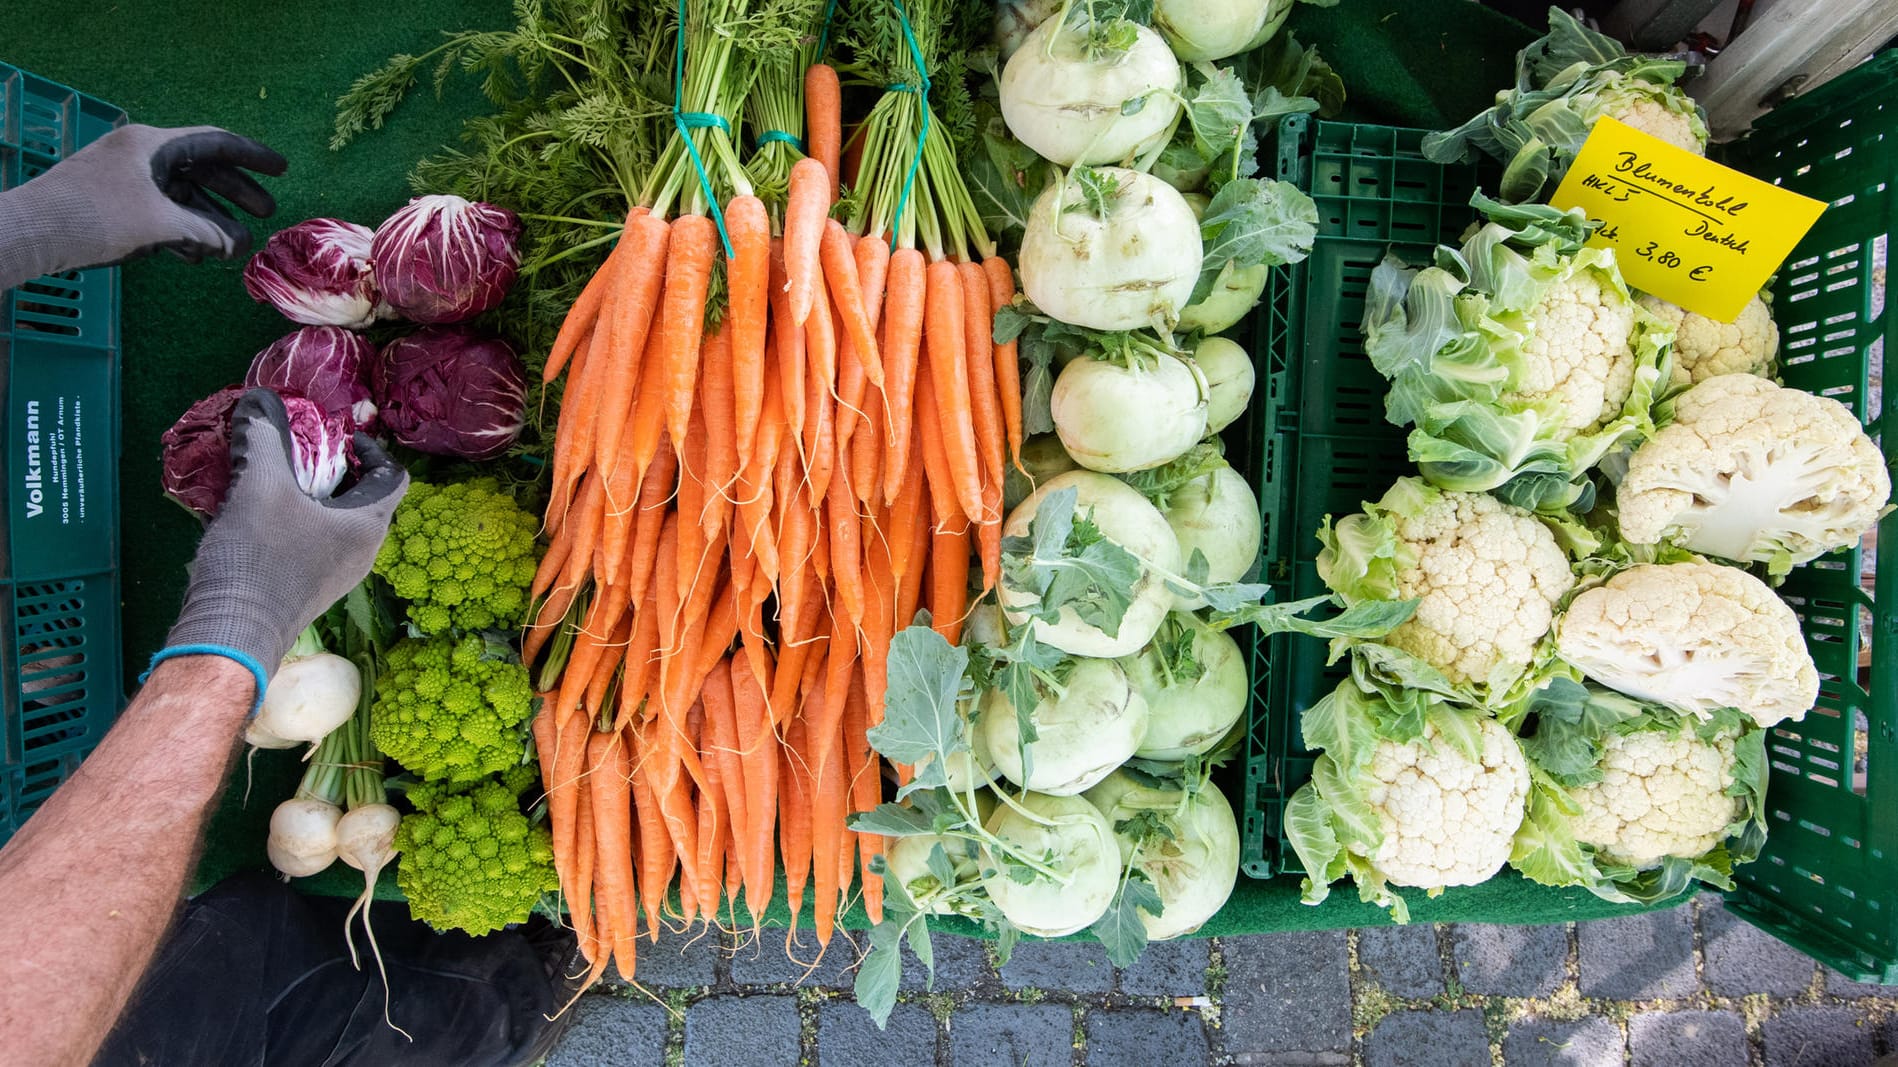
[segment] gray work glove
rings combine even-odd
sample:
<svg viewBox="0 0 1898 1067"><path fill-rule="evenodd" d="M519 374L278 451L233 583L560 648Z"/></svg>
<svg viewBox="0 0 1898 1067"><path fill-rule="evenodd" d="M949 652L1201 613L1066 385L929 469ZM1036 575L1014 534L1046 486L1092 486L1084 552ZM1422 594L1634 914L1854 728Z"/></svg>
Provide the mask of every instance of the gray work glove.
<svg viewBox="0 0 1898 1067"><path fill-rule="evenodd" d="M228 259L248 252L252 235L212 193L256 217L274 213L275 201L245 170L277 177L288 165L280 154L257 142L211 126L168 129L132 124L113 131L20 187L0 194L0 291L45 274L115 263L162 248L194 263L209 255Z"/></svg>
<svg viewBox="0 0 1898 1067"><path fill-rule="evenodd" d="M251 658L267 679L298 635L369 573L395 510L408 485L408 474L365 434L355 434L354 449L362 467L358 484L338 497L319 501L300 491L292 465L292 438L285 407L276 393L262 388L249 390L232 409L232 481L220 510L207 526L193 565L182 612L167 639L167 652L186 647L237 651Z"/></svg>

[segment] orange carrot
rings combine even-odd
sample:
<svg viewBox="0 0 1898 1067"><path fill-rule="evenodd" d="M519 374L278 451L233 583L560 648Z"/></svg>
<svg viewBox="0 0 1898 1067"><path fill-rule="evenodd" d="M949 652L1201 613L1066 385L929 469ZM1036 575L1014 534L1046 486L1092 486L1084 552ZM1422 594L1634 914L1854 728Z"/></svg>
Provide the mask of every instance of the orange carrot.
<svg viewBox="0 0 1898 1067"><path fill-rule="evenodd" d="M632 980L636 935L635 877L632 866L632 804L628 751L620 733L593 733L588 744L589 777L588 781L596 846L596 868L606 889L603 902L610 913L614 937L613 952L623 980Z"/></svg>
<svg viewBox="0 0 1898 1067"><path fill-rule="evenodd" d="M873 323L865 307L865 290L859 276L851 237L835 219L826 222L822 232L820 256L825 282L833 305L840 314L844 333L855 347L869 383L880 389L883 382L883 372Z"/></svg>
<svg viewBox="0 0 1898 1067"><path fill-rule="evenodd" d="M783 247L791 321L795 325L804 326L818 304L818 288L821 283L820 251L825 224L833 198L830 194L831 172L819 160L808 158L797 161L792 167L784 219Z"/></svg>
<svg viewBox="0 0 1898 1067"><path fill-rule="evenodd" d="M576 846L570 862L571 870L562 873L563 901L582 951L589 961L601 962L612 954L610 923L603 940L595 916L595 908L606 911L605 900L596 900L594 890L598 851L589 789L579 789L573 836Z"/></svg>
<svg viewBox="0 0 1898 1067"><path fill-rule="evenodd" d="M1018 343L1012 340L1006 343L993 345L994 375L1011 461L1019 466L1023 432ZM1016 291L1013 272L1005 258L992 255L981 264L988 281L991 307L997 311L1012 302Z"/></svg>
<svg viewBox="0 0 1898 1067"><path fill-rule="evenodd" d="M727 285L729 296L727 321L730 325L734 390L735 446L741 469L750 459L761 414L768 329L771 224L764 204L755 196L734 196L725 208L726 229L735 253L728 266Z"/></svg>
<svg viewBox="0 0 1898 1067"><path fill-rule="evenodd" d="M916 539L915 529L929 526L927 488L922 449L913 447L910 451L910 469L903 479L901 492L897 500L889 507L890 523L885 532L887 550L893 575L899 582L909 574L912 566L920 568L926 562L922 556L911 555Z"/></svg>
<svg viewBox="0 0 1898 1067"><path fill-rule="evenodd" d="M937 400L931 374L920 374L916 392L915 449L920 452L935 525L940 526L949 516L961 513L943 440Z"/></svg>
<svg viewBox="0 0 1898 1067"><path fill-rule="evenodd" d="M699 406L707 441L705 480L707 492L699 520L707 538L727 521L738 472L737 438L734 423L735 388L730 315L706 341L702 371Z"/></svg>
<svg viewBox="0 0 1898 1067"><path fill-rule="evenodd" d="M924 338L928 351L929 368L935 390L939 424L958 502L971 521L981 520L981 461L972 417L966 352L965 309L960 275L954 263L943 261L931 264L927 271L926 320Z"/></svg>
<svg viewBox="0 0 1898 1067"><path fill-rule="evenodd" d="M621 732L632 740L633 764L630 784L633 796L633 811L638 823L638 894L642 901L649 930L656 941L661 927L660 914L676 861L676 853L657 798L657 774L663 758L655 737L661 727L655 722L634 721Z"/></svg>
<svg viewBox="0 0 1898 1067"><path fill-rule="evenodd" d="M708 770L716 775L722 790L721 803L729 822L728 836L736 843L751 833L751 817L748 809L731 677L731 661L722 661L707 675L701 697L706 714L706 740L701 746L707 753ZM742 868L746 858L741 849L735 849L727 862L735 869Z"/></svg>
<svg viewBox="0 0 1898 1067"><path fill-rule="evenodd" d="M636 505L635 528L627 547L623 563L617 569L611 556L607 559L609 583L618 583L623 577L627 585L630 599L640 601L652 576L659 537L666 517L665 504L675 490L677 474L676 458L668 441L661 440L651 463L644 472Z"/></svg>
<svg viewBox="0 0 1898 1067"><path fill-rule="evenodd" d="M663 312L664 317L665 351L659 368L664 376L665 424L675 447L682 451L696 391L705 306L719 236L714 221L702 215L683 215L673 221L666 272Z"/></svg>
<svg viewBox="0 0 1898 1067"><path fill-rule="evenodd" d="M828 200L833 203L839 196L841 179L840 158L842 139L842 115L840 83L836 71L827 64L813 64L806 69L804 79L806 128L806 144L810 157L824 166L828 182Z"/></svg>
<svg viewBox="0 0 1898 1067"><path fill-rule="evenodd" d="M828 307L824 307L806 321L808 369L807 382L805 445L810 496L813 501L820 500L825 496L834 467L835 455L835 377L837 366L833 317Z"/></svg>
<svg viewBox="0 0 1898 1067"><path fill-rule="evenodd" d="M662 364L667 344L664 321L655 323L648 335L646 352L642 358L644 365L654 368L655 373L641 375L629 415L633 470L636 477L642 477L656 455L665 436L665 395L666 375L656 372ZM563 410L561 424L565 424L566 418Z"/></svg>
<svg viewBox="0 0 1898 1067"><path fill-rule="evenodd" d="M789 907L789 930L795 932L813 863L813 842L811 817L814 786L812 771L806 756L808 745L805 722L801 716L792 716L784 730L784 740L780 750L780 802L778 839Z"/></svg>
<svg viewBox="0 0 1898 1067"><path fill-rule="evenodd" d="M599 380L603 391L598 402L598 426L595 433L595 464L606 470L611 468L610 460L618 451L642 363L646 339L657 309L666 273L658 266L666 260L670 230L664 221L648 213L629 217L627 234L621 238L619 274L613 297L606 306L610 312L607 373Z"/></svg>
<svg viewBox="0 0 1898 1067"><path fill-rule="evenodd" d="M869 723L869 704L861 679L852 685L843 725L846 756L845 766L850 810L870 811L882 800L880 762L867 741L866 732ZM854 833L861 869L861 888L866 914L872 923L882 922L883 914L882 880L871 871L872 860L885 851L886 843L882 836L866 833Z"/></svg>
<svg viewBox="0 0 1898 1067"><path fill-rule="evenodd" d="M930 582L929 607L932 617L932 627L952 644L958 644L968 604L967 582L970 558L970 528L965 518L958 522L945 523L934 534L930 558Z"/></svg>
<svg viewBox="0 0 1898 1067"><path fill-rule="evenodd" d="M595 323L605 294L616 275L617 266L615 262L625 241L624 231L620 240L588 281L566 315L551 347L542 372L544 383L553 383ZM629 213L625 228L630 230L635 217L647 213L646 207L635 206Z"/></svg>
<svg viewBox="0 0 1898 1067"><path fill-rule="evenodd" d="M860 522L855 509L855 498L849 484L849 470L843 466L831 479L824 507L824 514L831 552L831 570L837 593L845 615L854 623L861 623L864 611L861 561Z"/></svg>
<svg viewBox="0 0 1898 1067"><path fill-rule="evenodd" d="M884 501L893 503L901 489L897 483L908 466L907 453L910 446L913 396L917 385L921 334L925 317L926 271L922 253L915 249L897 249L890 256L882 322L884 336L881 353L885 370L886 438L891 455L885 466Z"/></svg>
<svg viewBox="0 0 1898 1067"><path fill-rule="evenodd" d="M880 236L867 235L854 238L853 255L863 297L864 307L872 330L878 329L881 321L891 250L887 241ZM882 341L879 337L879 353Z"/></svg>
<svg viewBox="0 0 1898 1067"><path fill-rule="evenodd" d="M971 262L957 265L963 284L966 365L974 431L985 482L994 482L999 491L1007 461L1006 437L995 377L992 336L994 312L990 305L988 278L979 264ZM986 502L983 515L971 517L974 522L1000 522L1000 516L988 514Z"/></svg>
<svg viewBox="0 0 1898 1067"><path fill-rule="evenodd" d="M805 418L806 374L805 330L792 322L782 242L774 238L771 248L769 291L769 320L774 342L772 362L778 367L784 417L794 439L801 445Z"/></svg>
<svg viewBox="0 0 1898 1067"><path fill-rule="evenodd" d="M738 839L745 879L746 902L756 924L760 921L774 889L775 871L771 855L777 818L779 765L777 741L773 733L765 685L746 658L734 659L730 674L748 825L747 833Z"/></svg>
<svg viewBox="0 0 1898 1067"><path fill-rule="evenodd" d="M659 624L656 591L650 588L633 613L634 625L626 647L620 685L618 705L613 725L615 729L624 729L650 696L653 667L658 656L658 628ZM649 712L641 718L650 718Z"/></svg>

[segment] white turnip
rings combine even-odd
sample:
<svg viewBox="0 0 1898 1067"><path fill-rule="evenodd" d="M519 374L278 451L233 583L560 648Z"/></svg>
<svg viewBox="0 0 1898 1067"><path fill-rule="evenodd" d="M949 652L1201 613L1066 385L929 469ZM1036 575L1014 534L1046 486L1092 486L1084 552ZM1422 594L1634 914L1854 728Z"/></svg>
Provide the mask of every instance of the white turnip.
<svg viewBox="0 0 1898 1067"><path fill-rule="evenodd" d="M1076 656L1112 658L1129 654L1149 642L1174 600L1165 576L1178 574L1181 564L1178 541L1162 515L1146 498L1117 478L1089 471L1072 471L1049 480L1009 515L1002 532L1008 537L1027 537L1041 504L1054 493L1073 488L1075 515L1087 517L1107 540L1119 545L1141 563L1140 576L1126 592L1131 600L1112 633L1081 618L1071 606L1063 606L1055 620L1034 619L1034 638ZM1025 624L1036 601L1035 594L1014 589L1005 580L998 594L1011 626Z"/></svg>
<svg viewBox="0 0 1898 1067"><path fill-rule="evenodd" d="M1249 403L1255 387L1256 373L1251 357L1239 344L1223 337L1208 337L1201 340L1193 352L1193 358L1208 385L1208 434L1221 432L1243 414Z"/></svg>
<svg viewBox="0 0 1898 1067"><path fill-rule="evenodd" d="M262 705L252 726L260 737L273 737L293 742L318 742L350 718L357 708L363 686L358 668L348 660L325 651L286 658L267 687Z"/></svg>
<svg viewBox="0 0 1898 1067"><path fill-rule="evenodd" d="M337 856L337 826L343 814L341 807L322 799L299 795L285 800L273 810L269 823L267 853L273 865L289 877L301 877L316 873L328 867Z"/></svg>
<svg viewBox="0 0 1898 1067"><path fill-rule="evenodd" d="M1150 174L1104 166L1088 172L1094 198L1077 170L1041 194L1030 211L1018 259L1023 290L1036 307L1059 321L1096 330L1119 331L1151 326L1170 329L1192 296L1201 268L1204 254L1194 213L1179 192Z"/></svg>
<svg viewBox="0 0 1898 1067"><path fill-rule="evenodd" d="M1112 660L1079 659L1058 692L1049 691L1029 714L1038 737L1023 748L1017 710L1004 690L994 689L986 693L979 725L996 768L1017 786L1052 795L1072 795L1088 789L1132 756L1148 732L1148 705L1119 666Z"/></svg>
<svg viewBox="0 0 1898 1067"><path fill-rule="evenodd" d="M1182 67L1159 34L1147 27L1127 24L1134 38L1123 51L1099 44L1094 26L1082 20L1047 19L1029 33L1005 64L999 80L1001 112L1009 131L1026 146L1059 165L1129 162L1159 147L1170 137L1181 110Z"/></svg>
<svg viewBox="0 0 1898 1067"><path fill-rule="evenodd" d="M990 898L1014 926L1036 937L1058 937L1084 929L1096 921L1112 903L1120 878L1121 863L1111 824L1093 804L1078 796L1057 797L1027 792L1020 797L1018 806L999 806L986 824L987 831L1017 855L1048 857L1059 878L1040 875L1019 882L1006 859L996 855L993 848L985 848L985 867L992 872L982 880Z"/></svg>
<svg viewBox="0 0 1898 1067"><path fill-rule="evenodd" d="M1059 439L1072 458L1083 467L1109 473L1122 473L1159 467L1181 455L1206 435L1208 420L1208 386L1190 361L1159 354L1134 361L1132 365L1101 359L1079 359L1063 368L1052 390L1051 410Z"/></svg>
<svg viewBox="0 0 1898 1067"><path fill-rule="evenodd" d="M1244 714L1252 692L1243 653L1230 635L1211 629L1190 613L1176 611L1162 627L1154 643L1120 662L1131 684L1141 693L1149 708L1147 729L1134 755L1150 760L1175 761L1212 751Z"/></svg>
<svg viewBox="0 0 1898 1067"><path fill-rule="evenodd" d="M1120 863L1133 865L1150 879L1163 904L1160 916L1140 912L1150 940L1166 940L1194 932L1223 906L1235 885L1239 867L1240 844L1236 817L1221 790L1207 783L1189 796L1178 789L1156 789L1143 786L1122 772L1109 777L1086 795L1102 812L1110 826L1122 826L1145 812L1158 817L1172 836L1157 835L1141 840L1124 833L1116 833Z"/></svg>

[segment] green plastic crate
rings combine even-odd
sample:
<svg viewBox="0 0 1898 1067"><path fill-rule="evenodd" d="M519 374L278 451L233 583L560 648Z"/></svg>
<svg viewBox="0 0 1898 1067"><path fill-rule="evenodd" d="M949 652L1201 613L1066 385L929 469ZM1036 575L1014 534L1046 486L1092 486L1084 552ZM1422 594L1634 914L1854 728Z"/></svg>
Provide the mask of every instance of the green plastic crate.
<svg viewBox="0 0 1898 1067"><path fill-rule="evenodd" d="M96 745L124 703L120 641L118 479L120 450L119 271L105 268L44 277L0 294L0 360L5 390L0 426L5 442L4 528L0 542L0 728L0 844L12 835ZM0 191L25 182L127 120L120 109L0 63Z"/></svg>
<svg viewBox="0 0 1898 1067"><path fill-rule="evenodd" d="M1421 131L1317 121L1293 115L1279 129L1277 176L1309 191L1320 209L1320 235L1309 261L1273 277L1255 337L1264 405L1250 441L1267 529L1264 576L1283 599L1319 594L1314 531L1325 514L1349 514L1408 470L1403 432L1382 419L1383 381L1367 363L1358 328L1370 271L1389 249L1416 263L1438 242L1453 242L1475 218L1467 198L1484 174L1475 166L1432 164L1420 156ZM1898 981L1898 609L1898 516L1881 524L1876 547L1841 551L1794 571L1780 591L1800 617L1822 681L1818 705L1802 722L1775 728L1770 735L1769 840L1761 858L1740 870L1728 907L1802 951L1859 980ZM1888 53L1766 117L1749 138L1716 154L1726 163L1831 205L1778 274L1773 290L1785 383L1840 400L1858 413L1875 439L1898 402L1878 391L1885 347L1898 340L1898 310L1887 307L1883 266L1890 237L1898 228L1898 142L1898 55ZM1327 666L1325 643L1291 634L1253 642L1255 696L1249 730L1242 832L1246 873L1258 878L1300 870L1280 832L1284 802L1309 776L1313 755L1298 732L1299 715L1344 677L1343 665ZM1898 440L1880 441L1889 460L1898 460Z"/></svg>

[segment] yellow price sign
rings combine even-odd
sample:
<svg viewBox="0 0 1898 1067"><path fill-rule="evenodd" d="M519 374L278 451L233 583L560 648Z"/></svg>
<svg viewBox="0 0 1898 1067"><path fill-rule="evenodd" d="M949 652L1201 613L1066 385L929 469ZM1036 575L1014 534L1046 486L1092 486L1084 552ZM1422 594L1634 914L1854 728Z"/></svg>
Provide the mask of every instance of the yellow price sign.
<svg viewBox="0 0 1898 1067"><path fill-rule="evenodd" d="M1602 225L1588 244L1614 248L1621 272L1629 285L1721 322L1732 322L1816 221L1826 204L1749 176L1693 154L1611 118L1599 118L1550 203L1561 209L1579 207Z"/></svg>

